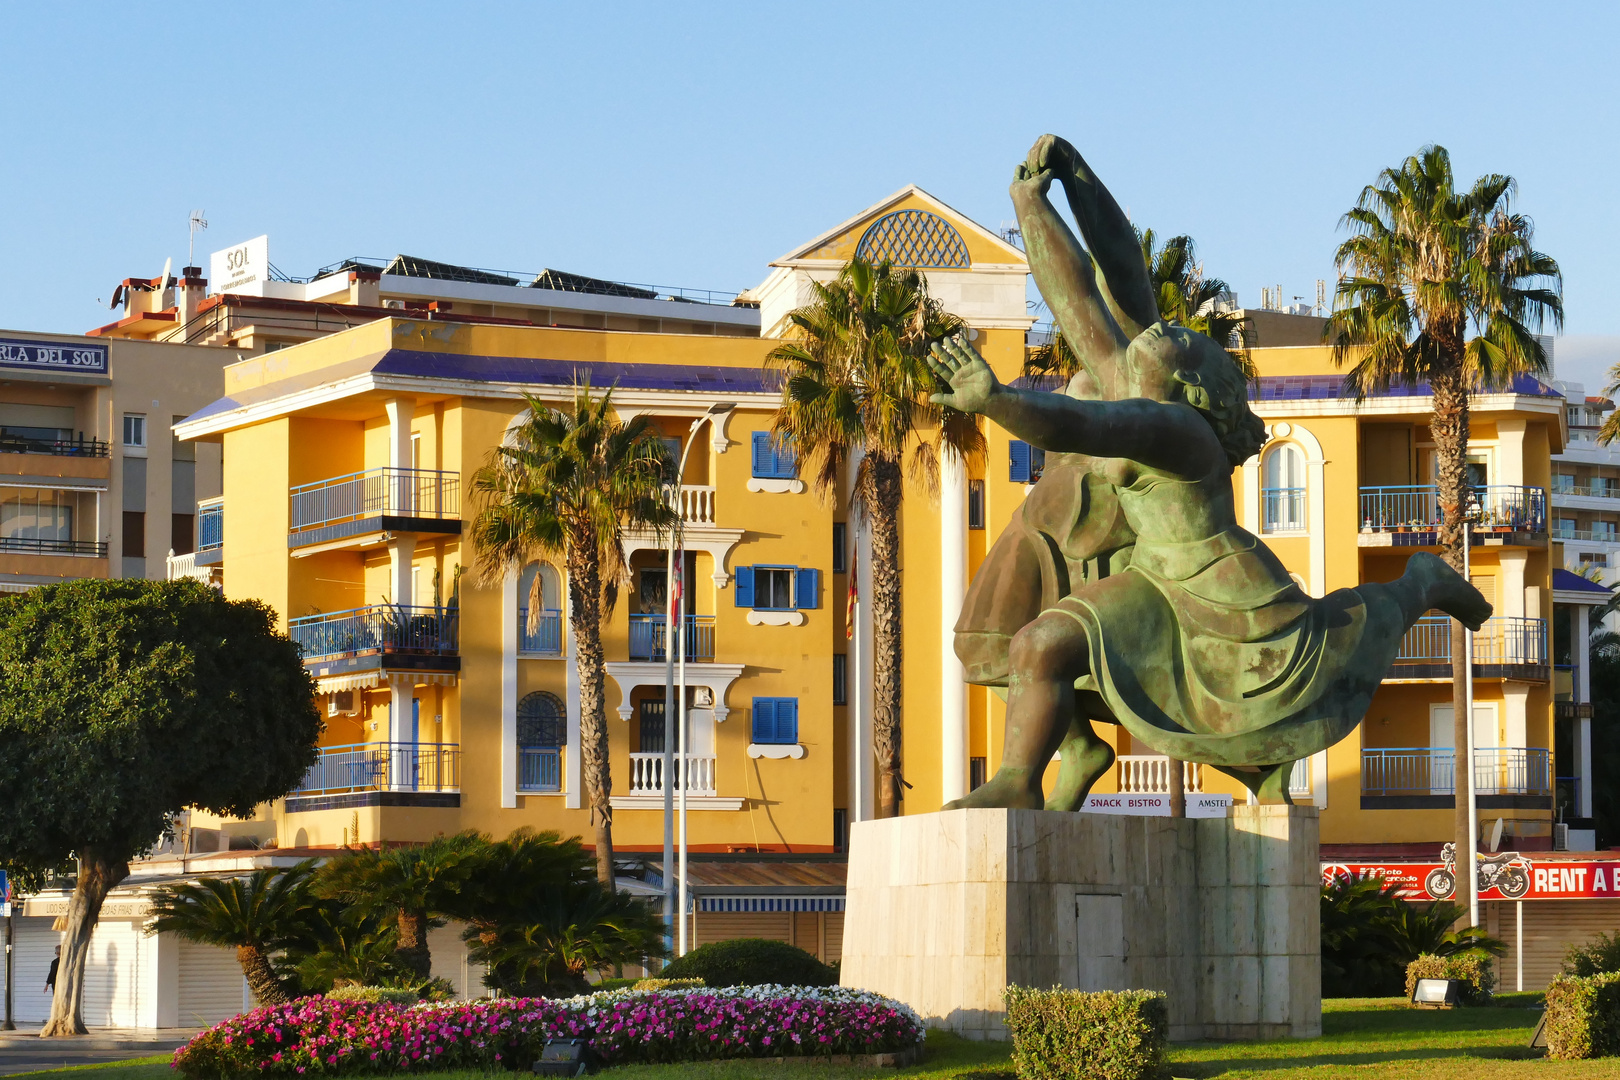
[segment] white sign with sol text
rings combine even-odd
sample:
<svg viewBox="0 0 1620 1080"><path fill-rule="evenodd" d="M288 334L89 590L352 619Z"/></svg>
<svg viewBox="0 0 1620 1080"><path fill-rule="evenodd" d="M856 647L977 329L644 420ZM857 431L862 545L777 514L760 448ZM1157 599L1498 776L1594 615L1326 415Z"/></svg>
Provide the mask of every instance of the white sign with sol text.
<svg viewBox="0 0 1620 1080"><path fill-rule="evenodd" d="M1087 800L1082 812L1148 816L1170 816L1170 798L1168 794L1091 794ZM1191 818L1224 818L1232 800L1231 795L1188 793L1186 797L1186 817Z"/></svg>
<svg viewBox="0 0 1620 1080"><path fill-rule="evenodd" d="M214 293L239 293L264 296L266 283L269 279L268 236L263 235L221 251L214 252L210 257L210 285Z"/></svg>

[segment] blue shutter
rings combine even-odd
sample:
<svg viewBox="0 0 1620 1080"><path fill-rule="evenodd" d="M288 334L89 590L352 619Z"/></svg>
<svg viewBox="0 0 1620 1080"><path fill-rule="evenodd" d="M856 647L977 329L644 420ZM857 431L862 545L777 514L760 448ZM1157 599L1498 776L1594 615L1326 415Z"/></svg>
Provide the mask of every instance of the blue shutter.
<svg viewBox="0 0 1620 1080"><path fill-rule="evenodd" d="M796 451L791 444L784 442L775 450L775 466L774 477L781 479L792 479L796 477Z"/></svg>
<svg viewBox="0 0 1620 1080"><path fill-rule="evenodd" d="M752 742L759 744L772 743L775 727L776 699L755 697L752 706Z"/></svg>
<svg viewBox="0 0 1620 1080"><path fill-rule="evenodd" d="M794 744L798 742L797 729L797 699L787 698L777 700L776 713L776 742L784 744Z"/></svg>
<svg viewBox="0 0 1620 1080"><path fill-rule="evenodd" d="M1018 440L1011 440L1009 444L1010 470L1010 481L1016 483L1029 483L1031 467L1031 448L1028 443Z"/></svg>
<svg viewBox="0 0 1620 1080"><path fill-rule="evenodd" d="M752 432L751 455L751 473L756 478L774 478L774 453L771 443L770 433L765 431Z"/></svg>
<svg viewBox="0 0 1620 1080"><path fill-rule="evenodd" d="M815 609L819 607L819 571L815 568L797 568L795 572L795 607L799 609Z"/></svg>
<svg viewBox="0 0 1620 1080"><path fill-rule="evenodd" d="M735 568L734 597L735 606L741 608L754 608L755 587L754 572L753 566L740 566Z"/></svg>
<svg viewBox="0 0 1620 1080"><path fill-rule="evenodd" d="M1044 472L1046 450L1032 447L1030 453L1030 472L1031 482L1038 481Z"/></svg>

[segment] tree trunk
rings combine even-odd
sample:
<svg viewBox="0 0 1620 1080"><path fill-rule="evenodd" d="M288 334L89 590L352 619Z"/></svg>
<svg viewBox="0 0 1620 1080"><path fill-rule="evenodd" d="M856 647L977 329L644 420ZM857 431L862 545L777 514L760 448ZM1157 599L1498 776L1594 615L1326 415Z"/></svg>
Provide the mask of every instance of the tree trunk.
<svg viewBox="0 0 1620 1080"><path fill-rule="evenodd" d="M1431 431L1435 442L1437 495L1442 517L1439 539L1442 557L1461 574L1464 569L1465 518L1471 493L1467 481L1467 450L1469 438L1469 391L1459 362L1454 373L1430 380L1434 401ZM1467 751L1470 739L1465 630L1460 622L1451 621L1452 694L1454 713L1454 840L1456 856L1456 888L1452 898L1459 903L1467 894L1474 842L1468 811L1469 793L1473 780L1473 769ZM1455 352L1461 357L1460 341Z"/></svg>
<svg viewBox="0 0 1620 1080"><path fill-rule="evenodd" d="M250 989L260 1006L285 1004L292 999L276 976L268 959L258 946L251 945L239 945L236 949L236 955Z"/></svg>
<svg viewBox="0 0 1620 1080"><path fill-rule="evenodd" d="M105 898L109 891L129 875L127 861L114 861L91 848L81 853L76 884L67 912L67 928L62 941L62 952L50 1017L40 1033L42 1038L87 1034L82 1017L84 974L91 936Z"/></svg>
<svg viewBox="0 0 1620 1080"><path fill-rule="evenodd" d="M872 730L878 782L876 817L885 818L899 816L902 783L901 758L902 734L903 657L900 550L898 518L902 492L902 468L897 460L869 452L866 462L871 495L868 501L868 516L871 523L871 585L873 688Z"/></svg>
<svg viewBox="0 0 1620 1080"><path fill-rule="evenodd" d="M605 667L601 636L601 573L595 535L571 537L569 553L569 576L570 628L573 636L580 693L581 768L586 800L592 811L598 880L605 888L614 888L613 866L610 747L605 715Z"/></svg>
<svg viewBox="0 0 1620 1080"><path fill-rule="evenodd" d="M418 977L425 979L430 978L431 968L430 950L427 940L427 919L425 913L401 909L397 916L398 940L395 952L398 959Z"/></svg>

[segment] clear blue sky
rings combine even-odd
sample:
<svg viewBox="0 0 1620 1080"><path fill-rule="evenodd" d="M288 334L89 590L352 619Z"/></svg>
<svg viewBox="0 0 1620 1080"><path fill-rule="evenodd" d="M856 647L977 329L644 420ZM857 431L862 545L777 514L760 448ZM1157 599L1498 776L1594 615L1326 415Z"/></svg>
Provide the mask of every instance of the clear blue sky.
<svg viewBox="0 0 1620 1080"><path fill-rule="evenodd" d="M732 290L758 283L769 260L911 181L993 228L1012 217L1005 185L1033 139L1051 130L1075 141L1140 224L1195 236L1209 273L1226 278L1249 305L1268 284L1313 300L1316 278L1330 278L1338 218L1376 173L1431 140L1447 145L1463 177L1496 170L1516 176L1540 246L1563 263L1572 360L1589 353L1593 373L1620 357L1609 309L1620 206L1614 195L1620 7L1595 4L1396 3L1236 5L1180 4L882 4L540 4L8 5L5 15L0 327L80 332L111 317L95 303L125 276L158 274L166 257L185 261L187 212L204 207L211 224L198 255L267 232L274 262L294 275L349 255L409 254L522 271L550 267L626 280Z"/></svg>

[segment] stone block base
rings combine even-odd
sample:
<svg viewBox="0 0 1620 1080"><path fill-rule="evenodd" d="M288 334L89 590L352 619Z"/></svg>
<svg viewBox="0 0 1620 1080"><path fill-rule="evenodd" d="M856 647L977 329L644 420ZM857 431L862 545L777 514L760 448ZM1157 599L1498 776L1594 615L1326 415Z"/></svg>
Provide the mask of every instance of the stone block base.
<svg viewBox="0 0 1620 1080"><path fill-rule="evenodd" d="M931 1025L979 1039L1006 1039L1001 994L1007 984L1092 990L1142 988L1167 992L1172 1039L1313 1037L1321 1034L1318 821L1314 806L1233 806L1225 819L1179 819L996 809L956 810L855 824L852 829L841 981L905 1001Z"/></svg>

